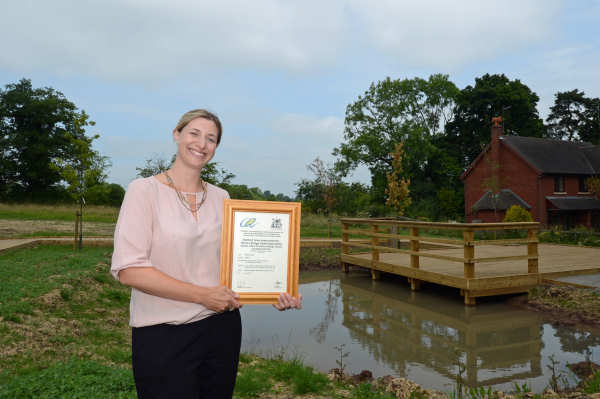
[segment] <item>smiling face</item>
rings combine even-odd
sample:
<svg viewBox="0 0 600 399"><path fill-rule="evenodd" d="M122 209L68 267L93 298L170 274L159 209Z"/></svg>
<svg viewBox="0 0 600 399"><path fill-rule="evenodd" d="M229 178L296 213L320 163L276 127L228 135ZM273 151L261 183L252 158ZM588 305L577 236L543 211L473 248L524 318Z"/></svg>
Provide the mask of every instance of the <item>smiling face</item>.
<svg viewBox="0 0 600 399"><path fill-rule="evenodd" d="M187 166L202 169L213 157L218 144L219 134L218 128L213 121L201 117L191 120L181 131L173 130L173 136L178 146L178 151L177 158Z"/></svg>

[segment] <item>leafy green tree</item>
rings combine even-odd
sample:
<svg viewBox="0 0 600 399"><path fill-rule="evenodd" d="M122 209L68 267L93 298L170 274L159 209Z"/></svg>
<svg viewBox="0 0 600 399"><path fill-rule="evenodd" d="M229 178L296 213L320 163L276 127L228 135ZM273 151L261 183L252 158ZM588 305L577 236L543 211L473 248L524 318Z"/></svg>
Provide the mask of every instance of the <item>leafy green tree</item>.
<svg viewBox="0 0 600 399"><path fill-rule="evenodd" d="M105 177L104 169L109 165L108 160L92 149L92 142L100 136L86 136L85 127L95 125L84 111L79 109L60 92L49 87L43 88L33 88L30 80L22 79L17 83L6 85L4 90L0 89L0 143L2 147L0 154L0 195L6 198L15 195L24 200L44 201L57 198L48 198L53 193L64 193L64 182L69 185L71 194L80 190L89 182L102 182Z"/></svg>
<svg viewBox="0 0 600 399"><path fill-rule="evenodd" d="M549 133L551 137L558 139L565 139L569 141L578 140L589 141L593 143L598 144L600 140L600 99L585 97L585 92L576 89L569 91L555 93L555 101L547 118Z"/></svg>
<svg viewBox="0 0 600 399"><path fill-rule="evenodd" d="M403 161L405 173L415 184L411 189L416 197L422 197L426 194L435 195L431 190L437 184L432 179L430 166L433 157L438 156L440 151L434 144L435 138L443 133L443 129L453 116L454 101L459 91L446 75L437 74L431 76L426 80L419 78L399 80L386 79L372 84L366 92L353 103L348 105L346 110L344 140L333 152L338 158L337 167L343 176L361 164L367 166L371 173L371 181L373 188L373 199L383 205L385 198L385 189L387 185L386 173L391 172L395 143L403 143L405 156Z"/></svg>
<svg viewBox="0 0 600 399"><path fill-rule="evenodd" d="M224 169L219 167L217 162L210 162L203 167L201 175L203 179L209 183L219 186L223 187L230 184L232 179L236 177L234 174Z"/></svg>
<svg viewBox="0 0 600 399"><path fill-rule="evenodd" d="M337 187L341 182L341 177L337 170L331 166L327 166L318 156L306 167L314 176L313 180L304 179L300 182L296 184L298 188L296 193L298 198L302 201L308 211L318 213L322 213L328 215L335 212L336 205L339 199L337 195Z"/></svg>
<svg viewBox="0 0 600 399"><path fill-rule="evenodd" d="M542 137L546 136L546 130L536 108L540 97L518 79L512 80L508 79L504 74L485 75L475 79L475 85L465 87L456 98L456 105L454 109L454 119L446 125L446 135L442 144L458 162L462 170L468 167L482 150L490 141L492 117L502 115L504 122L504 134L537 137Z"/></svg>
<svg viewBox="0 0 600 399"><path fill-rule="evenodd" d="M85 195L86 203L97 205L105 205L117 207L121 205L125 192L122 186L118 184L101 183L90 187Z"/></svg>
<svg viewBox="0 0 600 399"><path fill-rule="evenodd" d="M235 175L222 168L219 167L217 162L210 162L203 167L201 175L204 180L214 185L221 186L230 185L232 179L235 178ZM176 159L176 155L173 155L170 161L164 159L155 154L152 158L146 159L144 167L136 167L137 175L144 178L150 177L167 171L172 165Z"/></svg>
<svg viewBox="0 0 600 399"><path fill-rule="evenodd" d="M170 161L168 161L155 154L152 158L146 159L144 167L136 167L137 175L139 177L145 178L160 174L169 169L175 160L176 156L177 155L173 155Z"/></svg>

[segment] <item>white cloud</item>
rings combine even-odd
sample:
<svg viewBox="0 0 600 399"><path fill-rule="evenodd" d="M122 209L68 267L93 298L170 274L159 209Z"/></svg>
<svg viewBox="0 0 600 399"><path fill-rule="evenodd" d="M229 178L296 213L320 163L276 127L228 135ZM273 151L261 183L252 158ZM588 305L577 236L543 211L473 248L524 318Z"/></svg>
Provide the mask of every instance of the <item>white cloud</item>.
<svg viewBox="0 0 600 399"><path fill-rule="evenodd" d="M0 35L5 38L0 56L0 66L20 71L53 70L60 75L91 76L109 79L157 83L183 75L195 74L199 80L237 68L275 69L290 73L303 73L360 61L376 52L393 58L402 64L437 68L464 64L481 57L492 57L547 39L559 6L555 0L484 2L477 0L455 2L441 1L400 2L391 0L318 1L310 0L299 2L270 0L194 1L174 0L169 2L132 0L80 1L55 0L51 2L20 1L2 5L3 22L0 26Z"/></svg>
<svg viewBox="0 0 600 399"><path fill-rule="evenodd" d="M273 118L261 127L265 137L258 139L245 135L241 131L233 129L232 137L223 143L223 147L218 150L216 160L237 176L236 181L242 184L248 184L273 191L291 194L295 191L295 184L310 175L305 166L318 156L325 161L332 162L331 152L335 146L339 145L343 135L343 120L332 116L319 117L314 115L294 114L288 113Z"/></svg>
<svg viewBox="0 0 600 399"><path fill-rule="evenodd" d="M529 68L525 69L521 75L523 79L540 97L538 108L542 117L546 118L549 112L549 108L554 105L555 93L577 89L584 91L587 97L600 97L600 82L597 78L598 74L598 65L600 65L600 54L598 50L600 42L597 38L595 43L589 43L578 45L553 48L537 55L537 62L530 64Z"/></svg>
<svg viewBox="0 0 600 399"><path fill-rule="evenodd" d="M254 2L240 1L109 1L77 2L59 0L51 2L13 2L9 5L3 5L3 22L0 33L6 39L0 59L2 65L17 69L52 68L63 74L83 74L118 80L129 80L173 77L182 72L203 74L212 69L227 67L255 66L281 68L289 70L304 70L335 61L329 46L336 46L335 39L340 37L342 20L325 4L314 2L293 3L270 0ZM323 11L315 14L315 8Z"/></svg>
<svg viewBox="0 0 600 399"><path fill-rule="evenodd" d="M476 60L499 57L547 39L552 35L553 19L558 16L560 2L541 0L532 1L512 0L498 2L474 0L400 2L392 0L380 0L375 7L365 7L356 16L365 25L364 30L370 39L369 43L375 46L383 52L397 58L400 63L411 66L455 68ZM356 9L364 2L360 1L353 2Z"/></svg>

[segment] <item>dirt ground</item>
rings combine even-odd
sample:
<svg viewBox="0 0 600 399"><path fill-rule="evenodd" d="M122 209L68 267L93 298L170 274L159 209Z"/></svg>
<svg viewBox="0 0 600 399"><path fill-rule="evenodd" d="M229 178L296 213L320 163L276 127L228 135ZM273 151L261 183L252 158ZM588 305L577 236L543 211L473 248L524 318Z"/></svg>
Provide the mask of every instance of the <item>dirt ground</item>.
<svg viewBox="0 0 600 399"><path fill-rule="evenodd" d="M61 221L29 220L20 220L0 219L0 238L15 238L33 234L40 235L55 236L57 232L61 235L74 232L74 222ZM87 236L113 236L115 225L111 223L83 222L83 233Z"/></svg>
<svg viewBox="0 0 600 399"><path fill-rule="evenodd" d="M591 327L600 331L600 289L596 288L581 288L568 286L542 285L537 288L532 290L528 296L524 295L513 298L509 300L513 305L541 312L548 321L557 325L582 325Z"/></svg>

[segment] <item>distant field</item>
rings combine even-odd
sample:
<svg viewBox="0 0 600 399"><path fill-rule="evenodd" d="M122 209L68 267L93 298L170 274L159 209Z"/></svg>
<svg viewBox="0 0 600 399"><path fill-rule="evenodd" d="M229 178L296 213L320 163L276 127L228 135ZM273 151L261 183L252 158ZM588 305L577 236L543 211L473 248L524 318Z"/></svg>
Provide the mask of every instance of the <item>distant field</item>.
<svg viewBox="0 0 600 399"><path fill-rule="evenodd" d="M73 233L75 213L79 208L75 205L49 205L27 204L8 204L0 203L0 238L11 238L53 236L68 236ZM84 211L84 235L104 236L112 235L120 208L101 206L85 206ZM306 237L341 238L341 225L336 217L331 219L331 228L328 227L328 218L322 215L304 214L301 220L301 236Z"/></svg>
<svg viewBox="0 0 600 399"><path fill-rule="evenodd" d="M64 221L74 221L76 212L80 207L76 205L63 205L15 204L10 204L0 203L0 219L25 220L41 220ZM112 223L116 223L118 215L119 208L115 207L101 206L92 205L84 207L84 220L91 222Z"/></svg>

